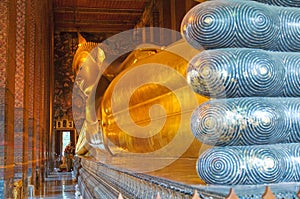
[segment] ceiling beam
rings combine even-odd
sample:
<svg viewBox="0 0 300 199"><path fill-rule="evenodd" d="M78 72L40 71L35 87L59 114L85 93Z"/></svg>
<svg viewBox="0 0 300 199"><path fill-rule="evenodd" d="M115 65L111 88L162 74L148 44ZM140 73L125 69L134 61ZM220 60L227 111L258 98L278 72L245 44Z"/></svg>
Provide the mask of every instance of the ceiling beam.
<svg viewBox="0 0 300 199"><path fill-rule="evenodd" d="M84 32L95 32L99 33L103 32L105 33L109 32L118 33L129 29L131 28L125 27L120 27L122 26L114 27L108 27L98 26L92 25L94 26L89 25L81 26L73 26L59 25L55 25L55 31L62 32L79 32L77 31Z"/></svg>
<svg viewBox="0 0 300 199"><path fill-rule="evenodd" d="M127 30L103 30L103 28L91 27L80 28L80 29L73 27L56 27L55 30L55 32L76 32L80 31L81 32L98 33L112 34L116 34L122 32Z"/></svg>
<svg viewBox="0 0 300 199"><path fill-rule="evenodd" d="M58 24L65 25L72 25L76 26L85 25L93 25L97 26L101 25L106 26L134 26L135 24L136 23L132 21L112 20L84 20L76 21L76 23L75 24L73 20L66 20L62 21L55 21L55 24L60 25Z"/></svg>
<svg viewBox="0 0 300 199"><path fill-rule="evenodd" d="M95 27L97 29L102 29L100 28L107 30L128 30L134 28L134 25L110 25L94 24L89 23L83 24L66 24L63 23L59 24L55 24L55 28L61 27L65 27L68 28L73 27L79 29L86 27Z"/></svg>
<svg viewBox="0 0 300 199"><path fill-rule="evenodd" d="M114 2L118 1L121 2L149 2L152 0L105 0L103 1Z"/></svg>
<svg viewBox="0 0 300 199"><path fill-rule="evenodd" d="M118 14L141 15L143 12L143 10L131 9L112 9L94 8L81 8L63 7L59 7L61 8L56 8L54 9L54 13L58 13L58 14L62 13L62 14L66 13L70 14L74 13L79 14Z"/></svg>
<svg viewBox="0 0 300 199"><path fill-rule="evenodd" d="M128 2L132 1L139 2L149 2L152 0L103 0L109 2L114 2L115 4L116 1L121 2ZM54 0L53 3L54 1L54 5L56 5L61 1L59 0ZM76 2L74 2L77 4L80 4ZM79 1L81 0L76 0ZM196 1L198 0L194 0Z"/></svg>

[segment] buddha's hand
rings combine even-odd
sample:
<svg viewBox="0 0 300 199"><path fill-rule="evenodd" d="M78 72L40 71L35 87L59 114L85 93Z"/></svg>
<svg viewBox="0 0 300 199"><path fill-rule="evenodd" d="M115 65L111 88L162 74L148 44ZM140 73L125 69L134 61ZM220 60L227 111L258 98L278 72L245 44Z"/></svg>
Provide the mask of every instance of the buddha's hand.
<svg viewBox="0 0 300 199"><path fill-rule="evenodd" d="M100 130L98 121L93 123L87 122L86 120L85 125L86 138L88 143L88 144L94 148L101 148L101 147L103 144L103 138L101 130Z"/></svg>

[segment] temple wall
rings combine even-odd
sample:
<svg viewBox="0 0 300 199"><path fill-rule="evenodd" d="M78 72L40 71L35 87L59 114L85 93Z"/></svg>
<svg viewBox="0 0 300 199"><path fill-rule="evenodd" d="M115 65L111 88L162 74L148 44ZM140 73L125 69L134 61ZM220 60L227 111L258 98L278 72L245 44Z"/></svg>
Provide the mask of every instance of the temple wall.
<svg viewBox="0 0 300 199"><path fill-rule="evenodd" d="M27 193L27 185L32 183L38 186L38 181L43 179L46 145L48 140L47 136L50 130L49 119L49 95L50 85L49 81L50 59L49 54L50 50L51 34L50 27L52 27L51 14L52 1L40 2L36 0L9 0L0 2L1 18L0 27L1 31L0 36L1 43L0 48L1 63L0 64L0 133L0 198L26 197Z"/></svg>

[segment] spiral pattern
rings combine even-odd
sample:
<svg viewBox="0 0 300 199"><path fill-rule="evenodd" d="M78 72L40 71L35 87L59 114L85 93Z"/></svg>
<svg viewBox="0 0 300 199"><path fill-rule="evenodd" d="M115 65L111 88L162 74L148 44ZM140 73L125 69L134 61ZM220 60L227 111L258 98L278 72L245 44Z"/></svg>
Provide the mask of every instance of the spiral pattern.
<svg viewBox="0 0 300 199"><path fill-rule="evenodd" d="M299 38L300 32L300 10L296 8L292 8L287 10L283 9L278 10L278 14L280 19L283 23L280 23L280 30L281 34L279 34L279 39L276 46L273 50L282 51L300 51L300 36Z"/></svg>
<svg viewBox="0 0 300 199"><path fill-rule="evenodd" d="M300 91L299 86L295 86L298 85L300 85L299 67L295 67L300 65L300 61L299 54L297 53L289 53L282 56L282 58L283 62L286 67L286 74L287 72L286 79L286 85L284 86L283 95L284 96L289 96L287 97L294 96L300 96Z"/></svg>
<svg viewBox="0 0 300 199"><path fill-rule="evenodd" d="M212 110L210 102L202 104L201 106L194 111L192 116L191 123L191 127L192 131L196 138L204 143L212 145L222 145L226 143L230 143L231 145L235 145L239 135L233 132L238 132L239 128L235 123L236 119L232 114L233 118L228 119L230 118L220 117L229 111L233 109L232 105L228 103L220 101L216 101L214 104L215 107ZM221 136L224 140L220 140ZM230 120L233 123L229 123ZM228 125L224 126L224 123Z"/></svg>
<svg viewBox="0 0 300 199"><path fill-rule="evenodd" d="M287 7L271 6L264 4L251 1L242 1L233 0L225 2L225 3L220 0L203 2L196 6L187 13L182 22L181 31L184 38L194 47L200 49L204 48L205 49L233 47L260 48L260 49L282 51L300 51L300 39L299 35L300 31L300 10L296 8Z"/></svg>
<svg viewBox="0 0 300 199"><path fill-rule="evenodd" d="M195 48L201 49L201 43L205 42L209 47L213 48L216 44L224 47L233 45L234 31L234 19L231 15L235 12L229 5L231 3L223 2L216 2L218 3L211 2L210 7L204 8L200 8L196 10L192 9L199 14L188 17L185 18L186 22L182 22L187 26L183 27L183 31L186 33L186 37L190 40L194 40L196 42L193 42ZM227 27L224 27L219 19L224 19L228 25ZM203 37L198 37L198 35L203 35Z"/></svg>
<svg viewBox="0 0 300 199"><path fill-rule="evenodd" d="M249 183L260 184L264 182L276 183L284 181L290 181L291 177L286 175L286 173L292 174L292 172L285 172L292 168L291 161L288 161L290 157L286 148L281 146L282 151L273 146L264 145L266 146L257 146L249 147L246 151L246 156L249 160L249 164L247 164L248 175L249 179ZM280 161L282 159L285 161Z"/></svg>
<svg viewBox="0 0 300 199"><path fill-rule="evenodd" d="M234 71L236 70L236 62L235 64L236 57L234 53L228 53L225 51L204 51L194 58L189 64L187 75L187 80L192 87L195 92L199 93L206 96L221 96L225 98L228 90L232 91L232 95L237 95L236 91L237 86L235 82L230 79L236 79ZM224 65L226 66L226 70L224 70Z"/></svg>
<svg viewBox="0 0 300 199"><path fill-rule="evenodd" d="M211 150L207 150L202 154L197 163L197 167L198 175L206 182L210 184L220 184L221 180L225 184L232 184L232 182L243 183L244 181L243 175L245 175L243 167L244 167L242 160L243 157L242 154L237 153L234 148L228 148L228 151L225 151L221 148L213 148L213 155ZM230 165L234 165L234 167L229 168Z"/></svg>
<svg viewBox="0 0 300 199"><path fill-rule="evenodd" d="M297 98L252 98L247 98L217 99L206 102L198 107L193 113L191 120L191 128L193 133L197 139L206 144L219 146L236 145L256 145L282 143L293 142L299 142L300 122L300 100Z"/></svg>
<svg viewBox="0 0 300 199"><path fill-rule="evenodd" d="M239 89L241 96L277 96L282 90L283 83L284 79L284 67L280 61L276 57L276 56L261 50L237 50L237 71L239 78Z"/></svg>
<svg viewBox="0 0 300 199"><path fill-rule="evenodd" d="M295 98L291 100L286 100L286 104L288 108L287 113L288 117L291 118L290 132L290 136L288 138L290 143L291 142L300 142L300 110L300 98Z"/></svg>
<svg viewBox="0 0 300 199"><path fill-rule="evenodd" d="M290 7L300 7L300 1L298 0L253 0L255 1L268 4L273 5L281 6Z"/></svg>
<svg viewBox="0 0 300 199"><path fill-rule="evenodd" d="M232 48L225 49L207 50L202 52L197 55L190 61L187 74L187 81L194 91L202 95L209 96L215 98L228 98L253 96L268 97L275 97L279 96L284 97L300 97L300 75L299 77L300 70L299 66L300 62L300 53L276 52L266 51L258 49L252 49L240 48L236 49Z"/></svg>
<svg viewBox="0 0 300 199"><path fill-rule="evenodd" d="M254 184L259 184L283 182L292 182L296 180L299 174L300 161L293 161L300 158L299 154L300 144L280 144L272 145L250 146L237 146L217 147L209 149L200 156L197 163L197 171L199 176L208 184L229 184L227 185L245 184L249 185Z"/></svg>
<svg viewBox="0 0 300 199"><path fill-rule="evenodd" d="M276 40L278 31L276 27L278 23L278 17L275 15L277 14L270 9L266 10L264 6L256 5L258 6L252 6L252 4L246 3L238 6L234 6L235 13L237 13L235 19L236 25L236 29L239 30L236 34L236 43L235 45L239 47L244 46L250 48L254 48L260 46L264 49L269 49Z"/></svg>
<svg viewBox="0 0 300 199"><path fill-rule="evenodd" d="M200 177L208 184L233 185L242 184L246 185L288 182L300 182L300 98L293 97L300 97L300 54L291 52L300 52L300 9L291 7L300 7L300 1L282 0L256 0L260 2L231 0L225 1L217 0L199 4L187 13L182 22L181 31L186 41L196 48L201 49L208 49L198 54L190 61L187 73L187 80L192 89L200 95L216 98L201 105L193 112L191 120L191 128L195 137L203 143L214 146L224 146L212 148L202 153L197 162L197 171ZM293 6L288 8L279 6ZM265 4L276 5L278 6L271 6Z"/></svg>
<svg viewBox="0 0 300 199"><path fill-rule="evenodd" d="M292 162L292 165L294 165L294 170L296 171L294 176L293 177L295 181L299 182L300 180L300 171L299 158L293 158L291 162ZM289 154L291 154L291 157L300 157L300 145L298 144L294 144L289 147Z"/></svg>

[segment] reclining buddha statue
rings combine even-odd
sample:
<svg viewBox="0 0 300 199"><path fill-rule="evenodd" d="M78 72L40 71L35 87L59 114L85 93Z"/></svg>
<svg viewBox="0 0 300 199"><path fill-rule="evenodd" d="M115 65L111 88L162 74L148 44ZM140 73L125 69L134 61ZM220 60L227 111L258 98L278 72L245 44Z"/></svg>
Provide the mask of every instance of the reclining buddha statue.
<svg viewBox="0 0 300 199"><path fill-rule="evenodd" d="M175 156L196 157L202 144L195 139L190 129L190 118L193 110L201 103L209 99L201 96L191 90L185 79L186 71L189 59L196 55L199 51L189 46L184 40L180 40L166 47L160 47L153 45L141 45L136 48L121 62L115 61L111 63L107 60L111 52L107 50L104 45L85 41L80 35L79 38L80 43L73 60L73 67L76 77L75 86L79 88L81 94L85 100L85 108L84 121L80 130L76 151L77 155L87 155L91 149L100 149L114 155L122 153L131 154L148 154L162 157Z"/></svg>

